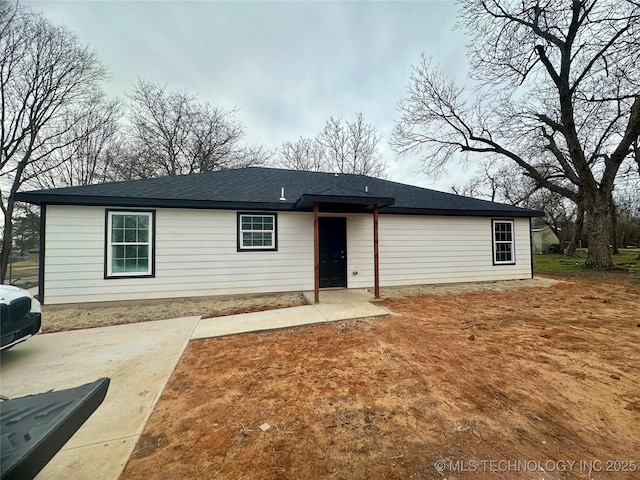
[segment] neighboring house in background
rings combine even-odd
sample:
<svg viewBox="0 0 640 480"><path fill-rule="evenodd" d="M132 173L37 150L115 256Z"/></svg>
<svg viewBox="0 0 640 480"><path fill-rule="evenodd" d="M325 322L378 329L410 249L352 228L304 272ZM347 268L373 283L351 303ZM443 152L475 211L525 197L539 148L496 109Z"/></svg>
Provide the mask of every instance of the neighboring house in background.
<svg viewBox="0 0 640 480"><path fill-rule="evenodd" d="M254 167L207 173L18 193L18 200L41 206L40 297L42 303L55 304L311 290L319 288L371 288L389 286L532 278L530 220L541 212L490 202L359 175L319 173Z"/></svg>
<svg viewBox="0 0 640 480"><path fill-rule="evenodd" d="M553 245L559 245L560 242L558 238L551 228L547 225L539 227L532 227L532 249L533 253L549 253L550 247Z"/></svg>

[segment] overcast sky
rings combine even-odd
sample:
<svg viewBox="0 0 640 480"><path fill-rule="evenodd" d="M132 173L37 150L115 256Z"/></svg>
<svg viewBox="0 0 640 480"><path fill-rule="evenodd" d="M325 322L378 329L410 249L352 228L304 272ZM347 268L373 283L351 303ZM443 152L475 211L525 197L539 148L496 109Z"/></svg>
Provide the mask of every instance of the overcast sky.
<svg viewBox="0 0 640 480"><path fill-rule="evenodd" d="M390 168L387 174L391 180L446 190L468 178L456 165L436 181L416 172L420 165L413 159L399 159L387 146L395 120L399 115L395 107L405 94L411 66L426 52L448 74L463 82L466 74L465 38L462 31L455 30L456 6L453 1L389 2L208 2L47 1L30 3L53 22L67 26L82 42L91 46L110 70L111 78L107 88L110 95L122 97L131 90L139 77L161 83L171 89L187 89L198 94L200 99L228 109L238 108L238 118L246 127L246 141L276 148L284 141L317 134L331 115L353 119L357 111L363 113L365 121L375 126L383 137L381 150Z"/></svg>

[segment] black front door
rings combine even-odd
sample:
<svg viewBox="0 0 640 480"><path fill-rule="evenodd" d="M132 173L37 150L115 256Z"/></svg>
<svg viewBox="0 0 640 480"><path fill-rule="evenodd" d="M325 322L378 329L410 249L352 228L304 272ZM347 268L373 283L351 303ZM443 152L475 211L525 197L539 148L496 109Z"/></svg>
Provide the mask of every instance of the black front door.
<svg viewBox="0 0 640 480"><path fill-rule="evenodd" d="M346 288L346 244L347 239L346 232L346 218L342 217L319 217L319 258L320 262L319 279L319 288L336 287L342 287Z"/></svg>

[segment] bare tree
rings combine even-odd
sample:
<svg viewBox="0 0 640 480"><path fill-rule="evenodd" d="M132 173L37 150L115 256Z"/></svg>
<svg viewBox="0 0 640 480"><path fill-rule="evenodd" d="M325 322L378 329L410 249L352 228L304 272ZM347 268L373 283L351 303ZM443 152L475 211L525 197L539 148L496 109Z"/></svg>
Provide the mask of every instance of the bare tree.
<svg viewBox="0 0 640 480"><path fill-rule="evenodd" d="M327 171L334 171L343 173L347 171L349 158L349 130L348 125L345 126L342 117L330 117L326 122L324 127L317 137L316 140L323 150L323 158L324 156Z"/></svg>
<svg viewBox="0 0 640 480"><path fill-rule="evenodd" d="M364 122L363 115L358 113L355 120L351 122L346 121L341 117L331 117L327 120L323 129L315 138L301 138L294 142L284 142L279 152L279 165L287 169L359 174L377 177L383 177L387 166L383 161L378 151L378 146L381 138L373 126Z"/></svg>
<svg viewBox="0 0 640 480"><path fill-rule="evenodd" d="M169 91L155 83L139 80L131 97L130 118L129 151L124 168L120 168L120 173L129 172L135 178L144 178L165 175L180 175L263 163L269 154L258 147L242 147L240 142L244 134L243 126L235 119L235 111L226 111L198 101L196 96L186 91Z"/></svg>
<svg viewBox="0 0 640 480"><path fill-rule="evenodd" d="M557 193L583 206L587 216L589 253L585 266L593 268L611 268L613 264L610 249L611 199L617 172L640 135L640 4L634 0L576 0L552 1L462 0L460 24L468 30L472 74L480 86L471 94L450 81L425 58L413 70L407 99L399 105L402 116L394 131L392 145L399 152L423 152L426 171L438 171L460 151L465 158L474 153L499 155L509 160L541 187Z"/></svg>
<svg viewBox="0 0 640 480"><path fill-rule="evenodd" d="M287 169L293 170L316 171L328 171L328 165L326 164L323 147L318 143L316 139L300 137L297 141L293 142L289 141L284 142L279 150L280 158L279 165Z"/></svg>
<svg viewBox="0 0 640 480"><path fill-rule="evenodd" d="M269 149L259 145L243 145L234 155L234 159L232 164L222 166L219 168L244 168L254 166L262 166L270 164L275 154L275 149Z"/></svg>
<svg viewBox="0 0 640 480"><path fill-rule="evenodd" d="M559 239L561 246L570 241L570 248L565 251L568 255L575 255L575 250L582 235L582 227L584 219L584 210L570 200L555 192L542 188L530 177L521 175L516 165L498 157L482 161L480 171L467 184L460 187L452 187L454 193L508 203L512 205L528 208L544 212L541 222L549 226Z"/></svg>
<svg viewBox="0 0 640 480"><path fill-rule="evenodd" d="M105 69L91 50L80 44L77 38L64 28L50 23L41 16L19 5L1 1L0 6L0 204L4 218L2 250L0 254L0 282L4 281L12 244L15 195L24 184L35 177L58 166L67 160L66 156L58 154L78 139L69 134L69 129L85 121L90 110L79 106L89 104L99 93L101 83L105 76Z"/></svg>
<svg viewBox="0 0 640 480"><path fill-rule="evenodd" d="M342 117L330 117L327 121L323 130L317 137L317 141L323 148L328 171L336 171L342 173L352 173L379 177L383 176L387 166L382 160L378 150L378 145L381 138L373 126L364 122L362 113L358 113L354 122L344 121Z"/></svg>
<svg viewBox="0 0 640 480"><path fill-rule="evenodd" d="M57 166L45 171L33 172L31 183L40 188L50 188L101 183L109 180L113 162L117 160L118 145L122 141L119 129L119 119L121 112L120 103L116 100L107 100L102 97L97 97L84 106L81 111L75 110L69 112L67 117L63 120L66 130L64 137L68 138L64 147L53 153L50 158Z"/></svg>
<svg viewBox="0 0 640 480"><path fill-rule="evenodd" d="M512 193L512 189L515 185L508 170L509 166L501 162L497 159L490 159L482 161L480 171L464 185L460 186L453 185L451 188L455 194L472 197L486 198L491 201L496 201L501 197L508 198L516 195Z"/></svg>

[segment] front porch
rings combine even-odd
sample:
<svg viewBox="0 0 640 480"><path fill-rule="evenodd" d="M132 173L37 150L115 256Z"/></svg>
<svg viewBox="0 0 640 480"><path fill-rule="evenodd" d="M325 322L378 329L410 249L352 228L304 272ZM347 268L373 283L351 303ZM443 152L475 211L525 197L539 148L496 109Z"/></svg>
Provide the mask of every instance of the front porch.
<svg viewBox="0 0 640 480"><path fill-rule="evenodd" d="M321 289L319 292L319 303L324 304L337 304L341 305L375 301L376 298L373 292L367 289L354 288L354 289L343 288L341 289ZM315 301L315 291L307 291L302 293L306 300L312 305Z"/></svg>
<svg viewBox="0 0 640 480"><path fill-rule="evenodd" d="M379 207L393 205L395 199L391 197L379 197L369 194L367 186L364 194L350 192L346 195L333 192L324 192L320 194L303 194L296 203L296 207L303 210L311 207L313 212L314 238L314 282L313 303L320 303L320 288L325 287L341 286L348 287L347 280L346 257L347 235L346 220L337 223L333 221L329 225L327 217L320 217L320 213L371 213L373 217L372 239L373 243L373 266L374 280L373 297L377 300L380 296L379 263L378 243L379 239ZM338 216L335 220L342 219ZM310 302L311 298L307 297Z"/></svg>

